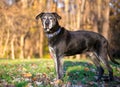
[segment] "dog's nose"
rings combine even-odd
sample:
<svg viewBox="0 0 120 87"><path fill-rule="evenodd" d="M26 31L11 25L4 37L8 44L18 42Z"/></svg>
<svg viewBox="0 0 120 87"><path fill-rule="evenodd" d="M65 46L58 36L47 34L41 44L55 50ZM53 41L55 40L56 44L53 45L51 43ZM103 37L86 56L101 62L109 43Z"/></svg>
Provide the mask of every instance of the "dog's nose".
<svg viewBox="0 0 120 87"><path fill-rule="evenodd" d="M49 20L46 20L45 24L48 25L49 25Z"/></svg>

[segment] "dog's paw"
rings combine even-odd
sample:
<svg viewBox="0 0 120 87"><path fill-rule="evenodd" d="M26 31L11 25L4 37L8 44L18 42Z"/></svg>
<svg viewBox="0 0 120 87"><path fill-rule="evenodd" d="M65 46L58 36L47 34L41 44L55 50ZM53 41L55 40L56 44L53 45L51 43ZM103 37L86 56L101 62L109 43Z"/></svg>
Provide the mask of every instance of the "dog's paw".
<svg viewBox="0 0 120 87"><path fill-rule="evenodd" d="M54 83L55 87L60 87L63 83L64 82L60 79L56 79L58 80L54 80Z"/></svg>

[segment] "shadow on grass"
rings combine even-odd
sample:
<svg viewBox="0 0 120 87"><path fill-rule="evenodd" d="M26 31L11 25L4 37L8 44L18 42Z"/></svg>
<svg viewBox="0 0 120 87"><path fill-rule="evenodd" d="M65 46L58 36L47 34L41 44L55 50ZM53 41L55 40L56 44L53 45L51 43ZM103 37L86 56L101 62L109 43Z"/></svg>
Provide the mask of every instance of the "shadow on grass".
<svg viewBox="0 0 120 87"><path fill-rule="evenodd" d="M89 82L94 80L95 73L96 69L95 71L95 66L93 64L86 62L71 61L65 61L64 64L64 71L66 72L64 80L67 81L69 81L74 84L81 83L85 84Z"/></svg>
<svg viewBox="0 0 120 87"><path fill-rule="evenodd" d="M99 85L103 85L103 83L104 83L111 87L111 85L114 86L118 86L120 84L120 80L119 76L120 78L120 73L118 69L120 69L120 66L119 66L115 64L110 62L111 66L112 66L113 70L115 77L114 75L115 80L110 82L111 81L104 82L106 81L102 80L99 82L95 82L95 78L97 75L95 74L99 71L96 71L96 67L92 64L88 62L71 61L70 61L65 61L64 64L64 70L66 73L64 79L64 81L69 81L73 84L79 84L77 83L86 84L90 86L92 82L92 85L95 87L97 87ZM106 70L105 67L104 69ZM104 75L103 78L104 80Z"/></svg>
<svg viewBox="0 0 120 87"><path fill-rule="evenodd" d="M64 70L66 70L70 67L77 66L86 67L90 67L88 68L93 67L91 68L96 67L92 64L87 62L83 62L73 61L64 61Z"/></svg>

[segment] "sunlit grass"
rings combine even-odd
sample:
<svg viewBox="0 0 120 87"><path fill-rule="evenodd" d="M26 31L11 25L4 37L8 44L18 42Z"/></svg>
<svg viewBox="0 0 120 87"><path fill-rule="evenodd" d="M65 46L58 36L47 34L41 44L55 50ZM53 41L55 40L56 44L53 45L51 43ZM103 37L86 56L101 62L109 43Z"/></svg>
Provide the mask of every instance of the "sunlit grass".
<svg viewBox="0 0 120 87"><path fill-rule="evenodd" d="M13 84L17 87L21 87L20 85L24 85L22 87L23 87L30 84L31 85L35 86L36 85L41 85L38 87L49 87L54 84L51 84L54 80L56 76L55 70L54 67L54 63L52 59L27 59L25 60L0 60L0 81L3 86L3 84L4 82L8 84ZM96 73L96 69L94 65L92 64L90 60L86 59L81 60L75 59L65 59L64 61L64 65L65 77L64 75L63 82L65 83L70 82L74 84L80 83L85 84L89 83L90 81L94 81L94 77ZM117 69L115 65L112 65L114 71L114 75L116 76L120 76L120 73Z"/></svg>

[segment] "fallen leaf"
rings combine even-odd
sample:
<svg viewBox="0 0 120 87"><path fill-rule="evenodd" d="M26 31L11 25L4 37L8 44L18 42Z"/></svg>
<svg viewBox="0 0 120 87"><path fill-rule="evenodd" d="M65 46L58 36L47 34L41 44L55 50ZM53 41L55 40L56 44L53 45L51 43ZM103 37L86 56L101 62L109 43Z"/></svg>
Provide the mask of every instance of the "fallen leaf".
<svg viewBox="0 0 120 87"><path fill-rule="evenodd" d="M89 68L87 67L83 69L86 71L89 71Z"/></svg>
<svg viewBox="0 0 120 87"><path fill-rule="evenodd" d="M33 77L32 80L32 81L36 81L38 78L37 77Z"/></svg>
<svg viewBox="0 0 120 87"><path fill-rule="evenodd" d="M46 72L45 74L44 72L42 75L43 78L46 78L47 76Z"/></svg>
<svg viewBox="0 0 120 87"><path fill-rule="evenodd" d="M62 84L64 82L62 80L58 79L59 80L55 80L54 83L57 84Z"/></svg>
<svg viewBox="0 0 120 87"><path fill-rule="evenodd" d="M32 74L30 73L24 73L21 75L25 78L28 78L32 76Z"/></svg>
<svg viewBox="0 0 120 87"><path fill-rule="evenodd" d="M50 67L47 66L47 68L50 72L51 71Z"/></svg>

